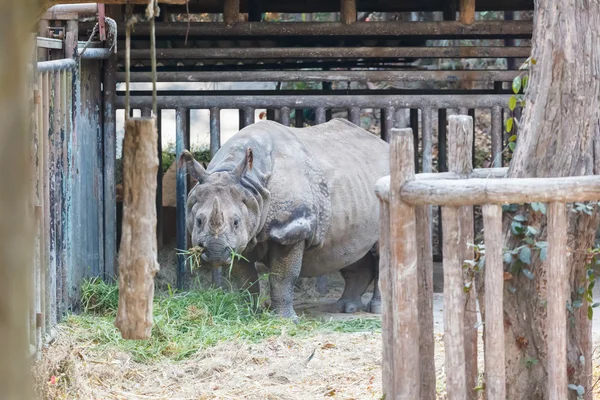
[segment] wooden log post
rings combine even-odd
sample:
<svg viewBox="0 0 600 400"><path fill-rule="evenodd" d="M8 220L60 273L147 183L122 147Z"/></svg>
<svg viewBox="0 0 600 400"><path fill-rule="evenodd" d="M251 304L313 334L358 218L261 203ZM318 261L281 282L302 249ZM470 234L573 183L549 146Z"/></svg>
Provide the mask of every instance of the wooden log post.
<svg viewBox="0 0 600 400"><path fill-rule="evenodd" d="M444 300L443 304L445 359L445 363L447 394L449 400L462 400L469 399L466 381L464 322L465 310L465 298L463 290L464 284L463 280L461 238L460 207L442 207L443 247Z"/></svg>
<svg viewBox="0 0 600 400"><path fill-rule="evenodd" d="M449 115L448 120L448 140L449 148L448 161L449 171L466 177L473 171L472 158L473 128L473 118L466 115ZM470 398L475 400L477 393L472 389L477 386L478 380L477 355L477 300L475 287L472 276L467 272L464 278L470 288L464 296L465 361L467 385ZM460 261L462 266L465 260L472 260L474 256L473 249L469 247L469 243L474 243L474 219L472 206L461 206L460 211Z"/></svg>
<svg viewBox="0 0 600 400"><path fill-rule="evenodd" d="M375 190L379 199L380 211L379 224L380 222L379 251L379 287L381 292L382 302L381 325L382 323L382 377L383 395L387 397L393 398L395 377L394 376L394 353L393 351L395 342L394 327L394 319L393 308L394 296L391 278L390 247L390 213L389 202L390 180L383 178L377 182Z"/></svg>
<svg viewBox="0 0 600 400"><path fill-rule="evenodd" d="M155 203L157 164L157 133L154 118L132 118L126 120L123 147L123 184L124 188L122 234L119 255L119 301L117 317L115 324L124 339L146 339L150 338L153 321L152 308L154 293L154 277L159 268L157 260L156 211Z"/></svg>
<svg viewBox="0 0 600 400"><path fill-rule="evenodd" d="M393 298L392 302L394 342L393 353L394 385L394 391L389 398L396 399L420 399L420 371L419 348L418 287L416 228L415 208L404 203L400 196L400 191L403 184L414 179L415 174L413 138L412 128L406 129L392 129L390 141L390 200L389 204L390 214L390 267ZM431 374L436 373L432 369Z"/></svg>
<svg viewBox="0 0 600 400"><path fill-rule="evenodd" d="M461 0L459 9L460 13L460 19L461 23L469 25L475 21L475 0Z"/></svg>
<svg viewBox="0 0 600 400"><path fill-rule="evenodd" d="M433 312L433 257L432 234L432 205L416 206L417 235L419 280L418 284L419 296L419 315L420 329L419 342L421 385L421 400L435 400L436 394L436 376L429 371L435 370L435 348ZM433 166L432 159L433 154L432 149L432 108L424 108L422 112L422 172L431 174Z"/></svg>
<svg viewBox="0 0 600 400"><path fill-rule="evenodd" d="M485 322L484 326L486 338L485 343L485 383L487 400L506 400L505 350L504 331L503 298L504 281L503 276L503 243L502 220L502 209L500 205L484 205L482 209L484 225L484 241L486 249L484 275L485 289Z"/></svg>
<svg viewBox="0 0 600 400"><path fill-rule="evenodd" d="M565 203L550 203L548 210L548 261L549 265L547 294L548 320L547 348L548 354L548 400L568 399L567 354L567 314L566 303L569 296L569 267L567 263L567 232L568 226L566 208Z"/></svg>

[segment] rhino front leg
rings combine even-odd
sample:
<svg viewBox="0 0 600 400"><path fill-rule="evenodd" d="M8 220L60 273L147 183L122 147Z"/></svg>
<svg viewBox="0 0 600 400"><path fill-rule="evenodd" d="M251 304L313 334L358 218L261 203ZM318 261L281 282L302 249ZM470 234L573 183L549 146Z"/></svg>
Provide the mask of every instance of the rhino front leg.
<svg viewBox="0 0 600 400"><path fill-rule="evenodd" d="M283 245L275 244L269 247L269 260L271 272L269 276L271 303L271 308L276 315L286 318L296 319L297 317L293 307L294 289L295 283L299 276L301 268L304 249L304 241L291 245Z"/></svg>

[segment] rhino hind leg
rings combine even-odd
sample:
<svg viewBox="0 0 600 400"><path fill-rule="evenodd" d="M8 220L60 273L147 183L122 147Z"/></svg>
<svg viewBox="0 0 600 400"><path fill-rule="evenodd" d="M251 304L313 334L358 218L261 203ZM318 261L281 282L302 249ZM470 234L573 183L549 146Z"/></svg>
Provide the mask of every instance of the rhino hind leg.
<svg viewBox="0 0 600 400"><path fill-rule="evenodd" d="M337 312L352 313L359 311L364 311L365 307L362 302L362 296L366 291L368 287L373 280L374 276L374 272L372 267L373 261L373 256L370 252L358 261L340 270L345 282L345 286L344 291L340 299L333 305L333 311Z"/></svg>
<svg viewBox="0 0 600 400"><path fill-rule="evenodd" d="M374 247L374 250L371 252L372 256L372 262L371 267L373 271L374 275L374 280L373 294L371 299L367 306L367 311L371 313L377 314L381 314L381 294L379 288L378 282L379 274L379 256L377 251L377 247ZM374 245L378 246L378 244Z"/></svg>

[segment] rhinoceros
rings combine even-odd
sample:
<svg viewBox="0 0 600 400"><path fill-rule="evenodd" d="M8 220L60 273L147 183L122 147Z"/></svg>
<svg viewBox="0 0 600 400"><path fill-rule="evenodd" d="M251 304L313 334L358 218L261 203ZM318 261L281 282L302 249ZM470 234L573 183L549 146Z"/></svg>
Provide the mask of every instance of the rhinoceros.
<svg viewBox="0 0 600 400"><path fill-rule="evenodd" d="M232 255L241 254L246 260L239 258L233 271L247 283L251 293L259 290L256 262L261 262L269 268L271 310L278 316L297 319L293 306L294 284L299 277L313 277L340 271L345 282L343 294L334 306L334 311L350 313L365 309L361 297L374 280L374 290L366 311L380 313L381 303L378 281L378 262L376 248L379 232L379 204L374 189L376 181L389 173L389 145L382 139L344 119L334 119L326 123L304 128L291 128L272 121L261 121L243 128L229 139L215 155L205 170L186 150L178 160L198 182L188 194L186 227L191 236L192 244L203 248L202 262L213 267L230 265Z"/></svg>

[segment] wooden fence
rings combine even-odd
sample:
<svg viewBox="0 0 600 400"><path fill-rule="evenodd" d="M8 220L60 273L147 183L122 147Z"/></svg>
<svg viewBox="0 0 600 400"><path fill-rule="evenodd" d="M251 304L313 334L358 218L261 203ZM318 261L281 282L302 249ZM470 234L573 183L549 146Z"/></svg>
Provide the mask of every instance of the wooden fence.
<svg viewBox="0 0 600 400"><path fill-rule="evenodd" d="M471 158L473 131L472 117L452 114L448 119L449 172L434 174L414 174L412 129L392 130L390 144L390 176L378 180L376 190L380 203L381 254L380 269L380 285L383 301L382 319L383 337L383 389L387 399L435 399L436 393L432 304L431 205L442 206L444 290L444 336L446 384L448 399L470 399L477 384L477 335L474 290L464 293L463 262L474 257L466 245L473 242L473 205L482 205L486 248L484 273L485 291L485 389L488 400L506 400L503 311L503 259L502 204L518 204L536 202L548 202L548 289L548 324L547 328L548 370L548 392L551 399L568 399L566 354L568 280L566 243L567 225L566 202L600 200L600 176L506 179L506 168L472 169Z"/></svg>

